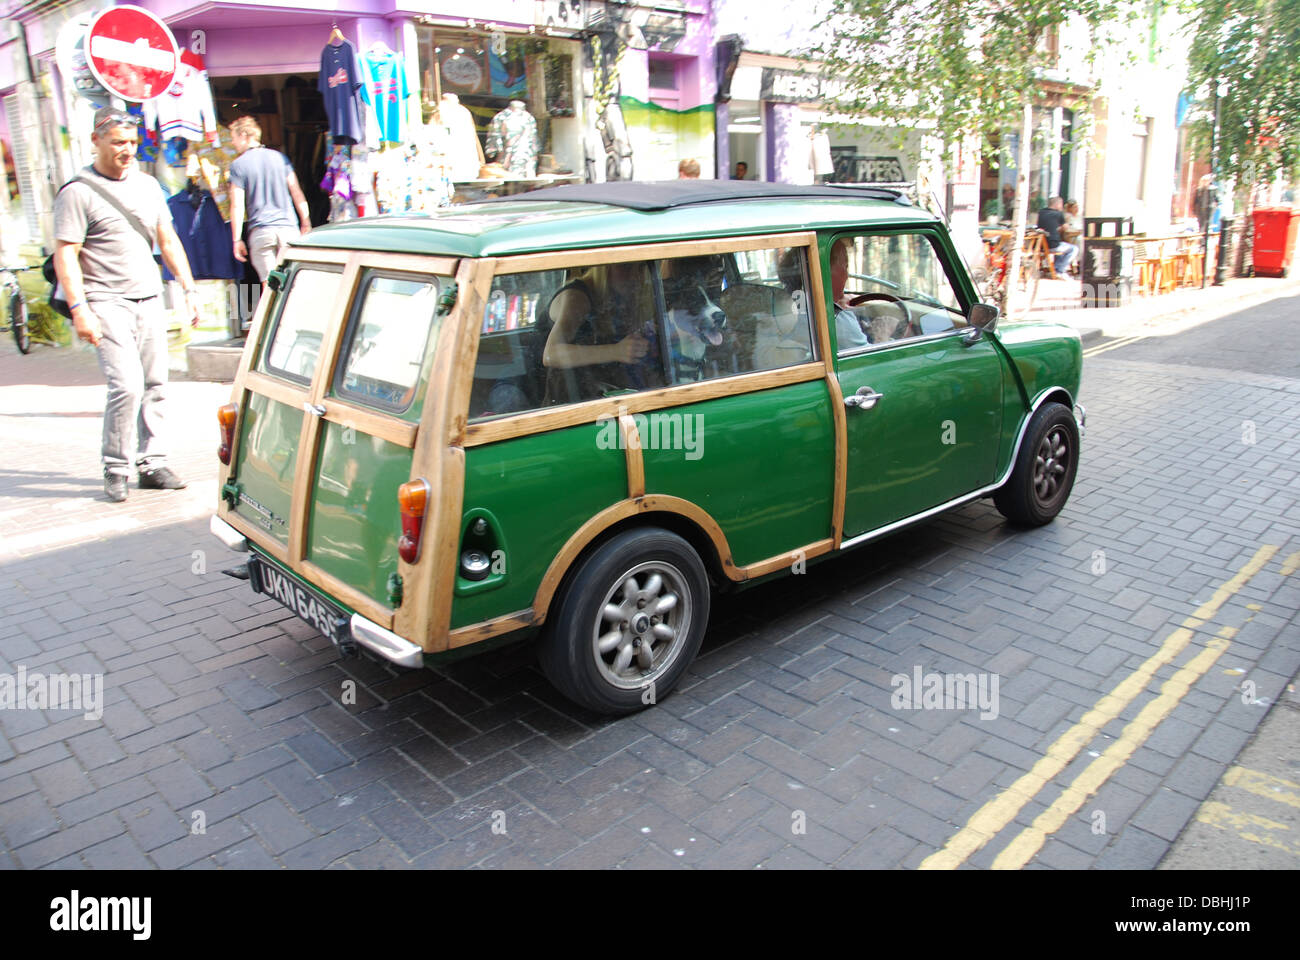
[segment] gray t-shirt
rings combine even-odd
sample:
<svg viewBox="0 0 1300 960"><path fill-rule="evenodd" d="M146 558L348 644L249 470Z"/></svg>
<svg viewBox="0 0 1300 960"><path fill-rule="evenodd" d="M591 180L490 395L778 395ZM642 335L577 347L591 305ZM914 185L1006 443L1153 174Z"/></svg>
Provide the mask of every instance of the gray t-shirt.
<svg viewBox="0 0 1300 960"><path fill-rule="evenodd" d="M56 199L54 214L55 238L59 241L82 244L79 258L87 300L99 300L115 297L142 299L160 294L164 290L159 267L152 254L160 220L172 223L162 189L154 178L134 168L120 181L104 176L88 165L79 176L93 181L139 218L151 236L147 242L117 209L93 189L76 180L60 191Z"/></svg>
<svg viewBox="0 0 1300 960"><path fill-rule="evenodd" d="M286 156L270 148L261 146L250 148L234 160L229 168L230 184L244 188L247 224L250 229L258 227L297 226L299 221L288 189L287 178L292 168Z"/></svg>

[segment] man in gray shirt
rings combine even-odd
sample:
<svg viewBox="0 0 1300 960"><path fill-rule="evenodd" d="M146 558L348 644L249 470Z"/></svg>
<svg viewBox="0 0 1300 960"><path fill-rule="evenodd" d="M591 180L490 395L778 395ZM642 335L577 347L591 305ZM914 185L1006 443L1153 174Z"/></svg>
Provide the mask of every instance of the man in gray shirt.
<svg viewBox="0 0 1300 960"><path fill-rule="evenodd" d="M92 139L95 161L59 192L55 202L55 270L69 305L77 336L95 346L108 385L102 445L106 495L115 502L125 501L133 450L141 489L180 489L186 484L166 465L162 434L168 369L165 313L161 302L162 278L152 253L154 243L185 292L184 315L198 325L194 281L158 182L134 167L138 135L135 119L123 111L105 106L94 113ZM122 211L131 213L148 237Z"/></svg>
<svg viewBox="0 0 1300 960"><path fill-rule="evenodd" d="M261 144L261 127L252 116L237 118L230 126L232 144L240 154L229 168L231 187L231 213L230 220L234 256L242 262L250 259L262 283L279 260L284 245L296 237L308 233L311 227L308 205L288 158L282 154ZM246 213L249 232L247 245L241 238Z"/></svg>

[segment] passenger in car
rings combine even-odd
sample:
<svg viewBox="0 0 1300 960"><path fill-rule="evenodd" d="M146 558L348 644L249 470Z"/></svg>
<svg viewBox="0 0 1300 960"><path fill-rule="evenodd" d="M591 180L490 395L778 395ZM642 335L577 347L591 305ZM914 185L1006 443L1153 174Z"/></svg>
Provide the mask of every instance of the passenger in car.
<svg viewBox="0 0 1300 960"><path fill-rule="evenodd" d="M629 262L593 266L564 285L554 296L546 309L550 326L541 362L549 370L546 404L561 403L596 398L612 390L649 388L663 385L662 373L657 362L657 341L654 328L654 300L646 262ZM564 375L572 369L576 376Z"/></svg>
<svg viewBox="0 0 1300 960"><path fill-rule="evenodd" d="M855 311L848 306L845 296L845 289L849 275L848 262L848 249L852 242L850 238L843 238L832 245L830 256L831 280L833 299L836 310L835 317L838 349L840 352L860 346L868 345L872 342L863 328Z"/></svg>

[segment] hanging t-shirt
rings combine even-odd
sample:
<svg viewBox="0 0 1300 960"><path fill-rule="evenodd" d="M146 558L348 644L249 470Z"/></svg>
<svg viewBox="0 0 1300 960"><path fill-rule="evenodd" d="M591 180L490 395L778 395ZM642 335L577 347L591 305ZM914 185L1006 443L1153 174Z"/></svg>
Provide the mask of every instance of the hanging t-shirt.
<svg viewBox="0 0 1300 960"><path fill-rule="evenodd" d="M361 56L362 98L373 108L379 126L381 141L388 143L403 143L405 134L405 100L409 95L403 58L400 54L381 46L372 46Z"/></svg>
<svg viewBox="0 0 1300 960"><path fill-rule="evenodd" d="M156 126L162 140L180 136L195 142L210 138L216 126L216 113L203 57L188 50L182 50L173 82L166 92L142 103L146 129L152 131Z"/></svg>
<svg viewBox="0 0 1300 960"><path fill-rule="evenodd" d="M322 51L320 72L318 79L318 91L322 94L330 126L330 134L334 137L346 137L356 141L362 139L364 130L359 118L356 96L361 87L361 76L358 69L355 47L346 39L336 45L327 43Z"/></svg>

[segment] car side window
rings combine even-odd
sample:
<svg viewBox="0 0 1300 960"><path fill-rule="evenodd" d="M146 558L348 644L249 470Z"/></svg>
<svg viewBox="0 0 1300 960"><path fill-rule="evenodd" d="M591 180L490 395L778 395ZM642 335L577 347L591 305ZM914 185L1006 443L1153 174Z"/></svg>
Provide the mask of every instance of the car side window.
<svg viewBox="0 0 1300 960"><path fill-rule="evenodd" d="M608 397L666 385L654 261L643 260L585 266L566 270L499 274L495 277L484 309L469 413L473 420Z"/></svg>
<svg viewBox="0 0 1300 960"><path fill-rule="evenodd" d="M662 260L660 266L668 344L668 367L671 383L680 384L781 367L810 360L814 357L808 308L806 250L801 247L763 249Z"/></svg>
<svg viewBox="0 0 1300 960"><path fill-rule="evenodd" d="M961 304L943 268L943 264L930 238L923 234L853 235L838 239L831 248L831 280L838 353L843 354L867 347L944 333L967 325Z"/></svg>
<svg viewBox="0 0 1300 960"><path fill-rule="evenodd" d="M264 371L304 384L309 383L313 375L323 339L324 330L339 295L341 272L309 268L301 268L293 272L264 355L262 367Z"/></svg>

